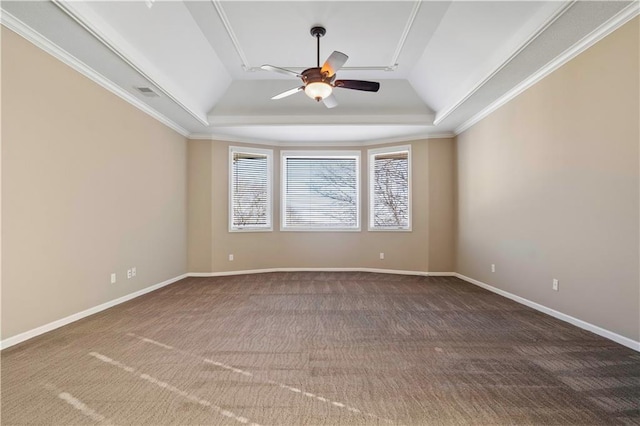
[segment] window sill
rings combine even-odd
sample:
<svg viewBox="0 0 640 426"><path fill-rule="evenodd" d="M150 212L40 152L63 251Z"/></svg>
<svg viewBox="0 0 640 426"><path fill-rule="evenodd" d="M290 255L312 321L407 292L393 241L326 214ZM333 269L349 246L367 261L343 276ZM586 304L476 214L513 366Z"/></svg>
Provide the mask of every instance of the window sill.
<svg viewBox="0 0 640 426"><path fill-rule="evenodd" d="M282 232L331 232L335 233L350 232L361 232L361 228L293 228L289 227L287 228L281 227L280 230Z"/></svg>
<svg viewBox="0 0 640 426"><path fill-rule="evenodd" d="M258 232L273 232L273 228L269 228L251 228L233 229L229 229L228 232L233 233L237 233Z"/></svg>
<svg viewBox="0 0 640 426"><path fill-rule="evenodd" d="M412 232L412 228L368 228L368 231L373 232Z"/></svg>

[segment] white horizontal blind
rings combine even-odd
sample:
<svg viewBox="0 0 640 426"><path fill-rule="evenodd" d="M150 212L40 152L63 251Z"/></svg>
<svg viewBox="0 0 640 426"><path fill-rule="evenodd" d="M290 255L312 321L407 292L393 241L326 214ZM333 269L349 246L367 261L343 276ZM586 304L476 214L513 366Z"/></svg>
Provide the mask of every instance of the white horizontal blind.
<svg viewBox="0 0 640 426"><path fill-rule="evenodd" d="M391 150L370 150L370 228L375 229L400 229L405 230L410 228L410 152L409 148L400 150L396 147Z"/></svg>
<svg viewBox="0 0 640 426"><path fill-rule="evenodd" d="M282 158L283 177L282 190L282 203L283 207L282 224L283 229L338 230L359 230L359 155L332 154L302 154L294 155L284 152Z"/></svg>
<svg viewBox="0 0 640 426"><path fill-rule="evenodd" d="M271 153L265 150L257 151L231 147L230 152L230 186L230 202L231 230L271 229Z"/></svg>

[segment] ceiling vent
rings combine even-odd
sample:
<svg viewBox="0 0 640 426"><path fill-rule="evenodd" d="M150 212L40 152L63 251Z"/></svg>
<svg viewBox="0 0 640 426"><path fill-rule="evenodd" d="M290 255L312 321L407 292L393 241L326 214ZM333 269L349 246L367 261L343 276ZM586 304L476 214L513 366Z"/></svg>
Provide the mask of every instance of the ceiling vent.
<svg viewBox="0 0 640 426"><path fill-rule="evenodd" d="M147 97L159 97L159 94L157 93L152 89L148 87L135 87L135 89L143 95Z"/></svg>

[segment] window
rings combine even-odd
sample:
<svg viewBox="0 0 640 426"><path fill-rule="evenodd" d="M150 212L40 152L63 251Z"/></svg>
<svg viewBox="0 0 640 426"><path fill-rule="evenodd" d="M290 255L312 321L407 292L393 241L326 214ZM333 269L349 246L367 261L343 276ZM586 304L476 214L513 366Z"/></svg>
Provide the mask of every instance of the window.
<svg viewBox="0 0 640 426"><path fill-rule="evenodd" d="M230 216L230 231L251 231L272 230L271 186L272 164L272 151L259 149L230 147L230 190L229 194Z"/></svg>
<svg viewBox="0 0 640 426"><path fill-rule="evenodd" d="M361 154L357 151L337 151L325 152L303 151L283 151L281 164L282 172L282 188L281 193L282 211L281 218L283 230L360 230L359 214L360 198L360 171L359 164Z"/></svg>
<svg viewBox="0 0 640 426"><path fill-rule="evenodd" d="M410 146L395 147L369 150L369 230L411 230L410 214L411 180L411 165Z"/></svg>

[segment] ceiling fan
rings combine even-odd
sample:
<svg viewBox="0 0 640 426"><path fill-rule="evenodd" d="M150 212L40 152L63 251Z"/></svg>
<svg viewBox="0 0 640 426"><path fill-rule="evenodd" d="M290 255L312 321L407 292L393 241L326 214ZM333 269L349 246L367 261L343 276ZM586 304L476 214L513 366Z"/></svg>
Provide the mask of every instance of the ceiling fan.
<svg viewBox="0 0 640 426"><path fill-rule="evenodd" d="M260 68L264 70L276 72L297 77L302 80L303 85L286 91L272 97L273 100L281 99L304 90L305 94L318 102L322 101L327 108L332 108L337 106L337 101L333 93L333 88L341 88L372 92L378 92L381 83L358 80L336 80L336 72L344 65L348 58L346 54L335 50L328 58L322 66L320 66L320 38L326 34L326 28L317 26L310 29L310 34L317 38L317 67L309 68L299 73L286 69L269 65L264 65Z"/></svg>

